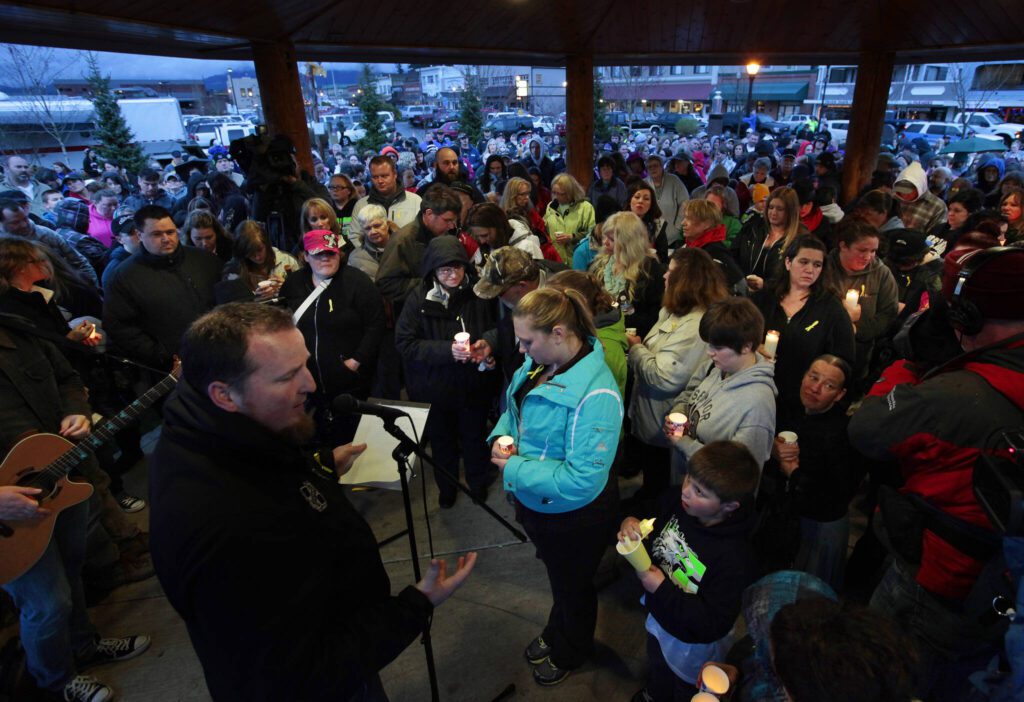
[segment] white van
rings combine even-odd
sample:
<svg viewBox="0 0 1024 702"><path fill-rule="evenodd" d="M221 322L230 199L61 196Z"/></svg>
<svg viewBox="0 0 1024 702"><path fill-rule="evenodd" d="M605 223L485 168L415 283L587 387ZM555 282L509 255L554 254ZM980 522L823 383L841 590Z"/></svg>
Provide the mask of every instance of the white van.
<svg viewBox="0 0 1024 702"><path fill-rule="evenodd" d="M435 108L431 105L409 105L402 109L403 118L407 121L411 117L419 115L431 115Z"/></svg>

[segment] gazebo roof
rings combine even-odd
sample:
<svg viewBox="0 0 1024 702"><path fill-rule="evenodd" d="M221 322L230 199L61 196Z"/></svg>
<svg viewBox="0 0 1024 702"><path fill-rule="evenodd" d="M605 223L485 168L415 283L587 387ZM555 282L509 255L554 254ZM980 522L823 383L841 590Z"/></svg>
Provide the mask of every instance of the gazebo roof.
<svg viewBox="0 0 1024 702"><path fill-rule="evenodd" d="M879 0L646 0L625 4L611 0L478 0L456 4L448 0L300 0L139 1L126 0L51 0L24 2L0 1L4 22L0 24L0 41L196 58L249 59L251 42L293 41L299 59L343 61L564 65L568 55L593 52L595 64L740 64L752 59L775 64L855 63L861 51L892 51L898 63L1019 58L1024 47L1024 19L1019 0L986 0L980 4L942 0L906 0L896 3Z"/></svg>

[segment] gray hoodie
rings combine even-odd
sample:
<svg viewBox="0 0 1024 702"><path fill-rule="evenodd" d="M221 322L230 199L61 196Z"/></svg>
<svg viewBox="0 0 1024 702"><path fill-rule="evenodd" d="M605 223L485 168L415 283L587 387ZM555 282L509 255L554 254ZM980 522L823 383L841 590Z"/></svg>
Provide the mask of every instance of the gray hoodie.
<svg viewBox="0 0 1024 702"><path fill-rule="evenodd" d="M696 437L685 436L675 442L672 458L673 476L680 476L689 458L707 443L720 440L736 441L746 446L761 467L768 460L773 441L776 419L776 387L774 383L774 364L757 355L758 361L751 367L726 377L715 366L685 401L685 390L671 411L686 413Z"/></svg>

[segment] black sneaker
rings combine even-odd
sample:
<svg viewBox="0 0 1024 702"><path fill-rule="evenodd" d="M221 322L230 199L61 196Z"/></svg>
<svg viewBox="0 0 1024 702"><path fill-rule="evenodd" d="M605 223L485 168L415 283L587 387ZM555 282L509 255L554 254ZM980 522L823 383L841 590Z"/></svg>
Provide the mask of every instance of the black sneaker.
<svg viewBox="0 0 1024 702"><path fill-rule="evenodd" d="M553 686L557 685L566 679L569 675L571 671L559 668L552 662L550 658L547 658L533 670L533 677L538 684L544 686Z"/></svg>
<svg viewBox="0 0 1024 702"><path fill-rule="evenodd" d="M103 638L98 641L95 651L89 656L81 660L76 660L76 665L79 670L84 670L90 667L107 663L129 660L140 655L148 649L151 643L150 636L136 635L119 638Z"/></svg>
<svg viewBox="0 0 1024 702"><path fill-rule="evenodd" d="M540 635L532 641L524 651L524 655L527 661L532 665L539 665L549 658L551 651L551 647L549 647Z"/></svg>
<svg viewBox="0 0 1024 702"><path fill-rule="evenodd" d="M451 509L455 504L457 496L457 492L453 492L448 494L444 493L440 493L438 499L438 504L441 509Z"/></svg>
<svg viewBox="0 0 1024 702"><path fill-rule="evenodd" d="M62 699L66 702L107 702L114 699L113 690L93 677L86 675L78 675L65 685L62 691Z"/></svg>
<svg viewBox="0 0 1024 702"><path fill-rule="evenodd" d="M146 507L146 503L144 499L132 495L126 492L121 492L114 496L122 510L126 513L135 513L140 511Z"/></svg>

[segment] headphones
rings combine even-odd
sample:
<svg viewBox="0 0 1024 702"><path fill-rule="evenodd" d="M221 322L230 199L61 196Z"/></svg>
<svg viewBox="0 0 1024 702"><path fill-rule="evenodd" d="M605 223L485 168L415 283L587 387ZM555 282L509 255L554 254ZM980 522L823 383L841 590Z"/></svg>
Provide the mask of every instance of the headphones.
<svg viewBox="0 0 1024 702"><path fill-rule="evenodd" d="M964 254L960 259L962 266L958 274L952 290L948 314L950 322L954 329L963 334L972 336L980 332L985 322L985 316L977 306L966 296L964 288L969 279L990 261L1008 253L1019 252L1020 248L1001 246L984 249L979 249Z"/></svg>

